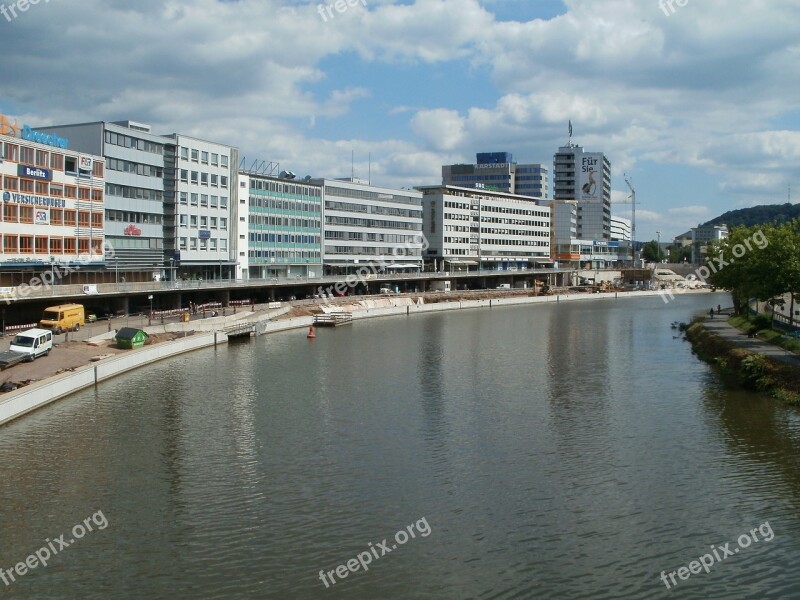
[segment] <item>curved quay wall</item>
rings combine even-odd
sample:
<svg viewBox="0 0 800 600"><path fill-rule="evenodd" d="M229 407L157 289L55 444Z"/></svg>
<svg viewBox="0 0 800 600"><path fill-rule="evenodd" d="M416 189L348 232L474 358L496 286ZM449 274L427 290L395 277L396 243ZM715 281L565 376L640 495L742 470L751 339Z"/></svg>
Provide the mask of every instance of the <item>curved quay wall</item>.
<svg viewBox="0 0 800 600"><path fill-rule="evenodd" d="M79 369L67 375L59 375L13 391L3 395L0 405L0 426L25 414L78 391L118 375L163 359L194 350L228 342L224 332L215 332L191 336L184 339L161 343L125 354L116 356Z"/></svg>
<svg viewBox="0 0 800 600"><path fill-rule="evenodd" d="M68 375L59 375L5 394L0 401L0 426L27 413L47 405L54 401L118 375L163 359L194 350L227 342L227 335L222 331L194 335L177 341L161 343L126 354L116 356L82 368ZM444 302L429 304L412 304L392 307L370 308L353 312L353 320L369 318L430 313L455 310L546 303L570 302L597 299L656 296L657 291L640 291L550 296L500 298L488 300L473 300ZM313 317L299 317L278 321L258 321L257 334L263 334L308 327L313 324Z"/></svg>

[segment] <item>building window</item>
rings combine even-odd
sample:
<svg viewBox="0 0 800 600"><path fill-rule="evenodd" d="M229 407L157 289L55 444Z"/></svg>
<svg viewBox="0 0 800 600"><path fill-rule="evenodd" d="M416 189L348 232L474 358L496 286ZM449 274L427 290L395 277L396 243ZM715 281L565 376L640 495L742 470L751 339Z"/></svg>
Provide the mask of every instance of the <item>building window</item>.
<svg viewBox="0 0 800 600"><path fill-rule="evenodd" d="M30 193L34 193L34 183L32 180L20 179L20 191Z"/></svg>
<svg viewBox="0 0 800 600"><path fill-rule="evenodd" d="M220 229L225 230L227 229L227 218L220 218Z"/></svg>
<svg viewBox="0 0 800 600"><path fill-rule="evenodd" d="M204 164L208 164L209 160L209 154L206 150L201 153L201 162Z"/></svg>
<svg viewBox="0 0 800 600"><path fill-rule="evenodd" d="M196 193L192 193L191 196L191 205L193 206L197 206L198 202L198 194Z"/></svg>
<svg viewBox="0 0 800 600"><path fill-rule="evenodd" d="M34 165L34 149L23 145L20 149L20 158L19 162L29 165Z"/></svg>
<svg viewBox="0 0 800 600"><path fill-rule="evenodd" d="M228 167L228 156L226 155L222 155L221 158L221 167Z"/></svg>
<svg viewBox="0 0 800 600"><path fill-rule="evenodd" d="M197 149L192 149L191 152L191 160L194 162L198 162L199 152Z"/></svg>
<svg viewBox="0 0 800 600"><path fill-rule="evenodd" d="M40 150L36 150L36 166L47 168L48 167L49 161L49 153L45 151Z"/></svg>
<svg viewBox="0 0 800 600"><path fill-rule="evenodd" d="M193 184L197 184L198 182L198 172L196 171L191 171L191 183Z"/></svg>
<svg viewBox="0 0 800 600"><path fill-rule="evenodd" d="M38 254L48 254L48 238L45 236L37 236L35 239L35 252Z"/></svg>
<svg viewBox="0 0 800 600"><path fill-rule="evenodd" d="M200 219L200 227L204 229L207 228L207 217L205 216L201 216Z"/></svg>
<svg viewBox="0 0 800 600"><path fill-rule="evenodd" d="M201 182L200 180L201 185L207 186L208 184L208 173L203 172L202 174L201 172Z"/></svg>
<svg viewBox="0 0 800 600"><path fill-rule="evenodd" d="M33 222L33 206L19 206L19 223L32 224Z"/></svg>
<svg viewBox="0 0 800 600"><path fill-rule="evenodd" d="M180 214L182 215L179 215L179 225L182 227L186 227L188 224L188 216L184 214Z"/></svg>
<svg viewBox="0 0 800 600"><path fill-rule="evenodd" d="M50 250L50 254L63 254L63 241L61 238L57 238L51 237L49 242Z"/></svg>
<svg viewBox="0 0 800 600"><path fill-rule="evenodd" d="M210 228L213 229L217 229L217 217L212 217L214 216L210 217Z"/></svg>
<svg viewBox="0 0 800 600"><path fill-rule="evenodd" d="M16 191L19 189L18 184L19 180L15 177L10 177L6 176L4 179L4 188L7 190Z"/></svg>
<svg viewBox="0 0 800 600"><path fill-rule="evenodd" d="M228 184L228 177L226 176L220 176L220 186L224 188L227 188Z"/></svg>
<svg viewBox="0 0 800 600"><path fill-rule="evenodd" d="M59 226L63 225L63 210L59 209L50 209L50 224L54 226Z"/></svg>
<svg viewBox="0 0 800 600"><path fill-rule="evenodd" d="M188 182L188 170L186 169L181 169L180 172L180 180L183 182Z"/></svg>
<svg viewBox="0 0 800 600"><path fill-rule="evenodd" d="M180 155L182 160L188 160L189 158L189 149L186 147L181 146L180 151Z"/></svg>
<svg viewBox="0 0 800 600"><path fill-rule="evenodd" d="M200 199L200 206L204 207L208 207L208 195L206 194L201 194Z"/></svg>
<svg viewBox="0 0 800 600"><path fill-rule="evenodd" d="M210 198L210 206L217 209L219 200L218 196L212 195Z"/></svg>
<svg viewBox="0 0 800 600"><path fill-rule="evenodd" d="M218 176L215 174L211 174L211 186L216 187L218 187Z"/></svg>
<svg viewBox="0 0 800 600"><path fill-rule="evenodd" d="M188 249L187 248L187 238L185 237L181 237L180 240L179 245L179 249L184 250Z"/></svg>
<svg viewBox="0 0 800 600"><path fill-rule="evenodd" d="M188 203L188 193L186 192L180 192L179 196L179 200L180 204L185 205L189 204Z"/></svg>
<svg viewBox="0 0 800 600"><path fill-rule="evenodd" d="M191 215L190 218L190 226L194 228L198 227L197 226L197 216L195 215Z"/></svg>
<svg viewBox="0 0 800 600"><path fill-rule="evenodd" d="M218 162L219 156L217 153L212 153L211 156L211 165L214 166L218 166Z"/></svg>
<svg viewBox="0 0 800 600"><path fill-rule="evenodd" d="M228 197L222 196L220 198L220 208L227 208Z"/></svg>
<svg viewBox="0 0 800 600"><path fill-rule="evenodd" d="M217 247L217 240L212 238L211 240L210 238L210 250L215 251L216 251Z"/></svg>

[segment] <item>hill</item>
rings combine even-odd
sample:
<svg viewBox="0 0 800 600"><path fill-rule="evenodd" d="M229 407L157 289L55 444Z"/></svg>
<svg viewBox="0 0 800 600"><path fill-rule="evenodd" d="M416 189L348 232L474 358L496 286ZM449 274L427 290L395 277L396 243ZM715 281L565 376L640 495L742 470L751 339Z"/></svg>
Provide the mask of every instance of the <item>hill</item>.
<svg viewBox="0 0 800 600"><path fill-rule="evenodd" d="M772 205L763 205L747 208L729 211L707 222L703 225L715 225L726 224L730 228L738 226L743 226L747 227L769 223L778 225L792 220L800 218L800 204L794 204L787 203L780 205L776 204Z"/></svg>

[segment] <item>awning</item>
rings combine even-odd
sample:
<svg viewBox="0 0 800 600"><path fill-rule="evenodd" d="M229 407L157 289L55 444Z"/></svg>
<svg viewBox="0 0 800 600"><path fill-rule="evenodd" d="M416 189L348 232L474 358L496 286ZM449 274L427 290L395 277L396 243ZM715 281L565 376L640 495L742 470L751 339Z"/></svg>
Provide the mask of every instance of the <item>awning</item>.
<svg viewBox="0 0 800 600"><path fill-rule="evenodd" d="M464 260L450 259L451 260L445 259L445 262L449 262L450 264L459 265L478 265L477 261Z"/></svg>
<svg viewBox="0 0 800 600"><path fill-rule="evenodd" d="M552 259L548 258L534 258L533 261L539 263L553 263L554 261Z"/></svg>
<svg viewBox="0 0 800 600"><path fill-rule="evenodd" d="M419 269L421 268L419 264L389 264L383 268L390 269Z"/></svg>

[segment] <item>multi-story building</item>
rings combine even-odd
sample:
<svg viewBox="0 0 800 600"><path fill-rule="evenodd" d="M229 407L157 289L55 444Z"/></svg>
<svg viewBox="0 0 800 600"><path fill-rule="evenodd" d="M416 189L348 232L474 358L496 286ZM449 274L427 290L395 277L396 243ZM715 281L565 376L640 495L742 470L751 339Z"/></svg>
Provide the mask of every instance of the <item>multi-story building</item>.
<svg viewBox="0 0 800 600"><path fill-rule="evenodd" d="M721 240L728 237L729 231L727 225L699 225L692 229L692 263L699 264L705 260L709 242Z"/></svg>
<svg viewBox="0 0 800 600"><path fill-rule="evenodd" d="M610 223L611 228L610 235L611 240L631 242L632 236L632 223L629 219L612 215Z"/></svg>
<svg viewBox="0 0 800 600"><path fill-rule="evenodd" d="M173 259L180 275L208 279L226 279L236 277L233 251L236 231L231 219L236 215L238 164L238 150L230 146L175 133L163 137L167 142L165 150L165 205L164 250L166 262Z"/></svg>
<svg viewBox="0 0 800 600"><path fill-rule="evenodd" d="M425 258L445 267L455 268L502 270L535 268L552 262L550 254L551 214L549 207L539 205L524 196L481 189L442 185L418 187L423 195L424 233L429 245Z"/></svg>
<svg viewBox="0 0 800 600"><path fill-rule="evenodd" d="M256 173L241 171L239 175L238 223L237 274L238 278L309 277L320 277L322 273L322 184L268 176Z"/></svg>
<svg viewBox="0 0 800 600"><path fill-rule="evenodd" d="M20 127L3 115L0 119L0 184L3 202L0 226L0 279L5 286L22 284L38 274L46 281L45 272L62 282L103 282L106 243L104 237L104 188L105 164L102 157L70 149L71 140L60 136L35 130L26 125ZM68 271L75 276L64 276ZM59 275L53 276L57 268Z"/></svg>
<svg viewBox="0 0 800 600"><path fill-rule="evenodd" d="M478 188L538 198L544 198L549 195L548 168L540 164L518 164L514 162L512 154L507 152L477 153L475 164L459 164L442 166L442 184L468 188Z"/></svg>
<svg viewBox="0 0 800 600"><path fill-rule="evenodd" d="M363 267L375 271L412 269L421 269L423 262L422 254L424 242L422 235L422 195L419 191L378 187L357 179L317 179L310 182L323 187L323 261L326 272L338 274L356 272Z"/></svg>
<svg viewBox="0 0 800 600"><path fill-rule="evenodd" d="M553 199L558 200L577 200L577 237L581 239L609 240L611 232L611 212L610 208L611 190L611 180L610 161L601 153L585 153L581 146L573 144L559 148L554 157L554 188Z"/></svg>
<svg viewBox="0 0 800 600"><path fill-rule="evenodd" d="M106 267L117 272L115 276L127 277L131 280L148 279L164 271L164 209L165 205L164 184L165 166L164 157L165 139L151 133L149 125L128 121L117 122L95 122L45 127L41 131L68 138L71 146L80 151L104 157L106 165L105 192L105 237L114 250L113 257L109 255Z"/></svg>

